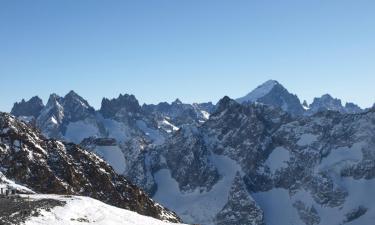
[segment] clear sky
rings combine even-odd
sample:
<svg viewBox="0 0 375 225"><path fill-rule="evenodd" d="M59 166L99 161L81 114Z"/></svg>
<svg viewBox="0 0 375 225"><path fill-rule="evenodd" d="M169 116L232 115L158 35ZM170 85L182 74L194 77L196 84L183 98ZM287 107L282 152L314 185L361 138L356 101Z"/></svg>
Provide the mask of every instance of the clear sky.
<svg viewBox="0 0 375 225"><path fill-rule="evenodd" d="M44 0L0 0L0 111L9 111L15 101L37 95L46 100L52 91L63 96L72 88L98 109L103 96L111 98L121 93L130 93L136 95L140 102L155 103L162 101L171 101L178 97L185 102L217 101L226 94L234 98L243 96L261 83L269 79L278 80L290 91L311 102L313 97L328 93L345 101L353 101L365 108L375 103L375 0L273 0L144 0L122 1L98 0L66 0L62 1Z"/></svg>

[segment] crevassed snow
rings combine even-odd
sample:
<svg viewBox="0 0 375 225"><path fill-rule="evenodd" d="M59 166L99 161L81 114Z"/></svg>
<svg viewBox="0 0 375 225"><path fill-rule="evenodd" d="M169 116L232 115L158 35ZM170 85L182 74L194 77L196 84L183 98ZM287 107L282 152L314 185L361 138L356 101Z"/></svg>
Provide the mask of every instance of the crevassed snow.
<svg viewBox="0 0 375 225"><path fill-rule="evenodd" d="M290 154L288 150L283 147L276 147L269 156L266 161L265 164L266 165L270 168L271 172L273 173L282 168L286 168L288 165L287 163L290 159Z"/></svg>
<svg viewBox="0 0 375 225"><path fill-rule="evenodd" d="M123 152L121 150L118 146L97 146L94 150L96 154L97 154L103 158L108 164L112 166L116 173L121 174L125 173L126 167L126 163Z"/></svg>
<svg viewBox="0 0 375 225"><path fill-rule="evenodd" d="M66 131L64 137L65 135L66 140L79 144L83 139L94 136L100 136L100 133L98 127L91 123L87 121L76 121L78 122L73 122L68 124Z"/></svg>
<svg viewBox="0 0 375 225"><path fill-rule="evenodd" d="M173 223L164 222L150 217L143 216L134 212L108 205L94 199L86 197L49 195L30 195L30 199L54 199L66 202L66 205L54 207L50 211L42 210L41 215L36 217L29 218L25 223L25 225L48 225L52 224L57 225L80 225L84 224L99 225L173 225Z"/></svg>
<svg viewBox="0 0 375 225"><path fill-rule="evenodd" d="M297 143L297 145L302 146L310 145L311 144L316 141L317 141L317 135L312 134L308 133L304 133L306 134L302 134L300 138Z"/></svg>
<svg viewBox="0 0 375 225"><path fill-rule="evenodd" d="M255 89L244 97L240 98L239 97L236 101L241 103L246 102L254 102L268 94L273 88L274 86L278 84L278 82L273 80L268 80L270 81L267 81Z"/></svg>
<svg viewBox="0 0 375 225"><path fill-rule="evenodd" d="M190 223L209 225L213 224L213 220L216 215L224 206L226 204L231 186L237 171L242 171L240 166L234 161L225 156L213 155L210 158L211 162L215 165L222 177L220 181L212 187L212 189L208 192L199 192L199 190L189 193L182 193L179 189L178 183L172 178L169 169L163 169L154 174L155 180L158 186L158 188L153 198L155 200L176 212L185 222Z"/></svg>

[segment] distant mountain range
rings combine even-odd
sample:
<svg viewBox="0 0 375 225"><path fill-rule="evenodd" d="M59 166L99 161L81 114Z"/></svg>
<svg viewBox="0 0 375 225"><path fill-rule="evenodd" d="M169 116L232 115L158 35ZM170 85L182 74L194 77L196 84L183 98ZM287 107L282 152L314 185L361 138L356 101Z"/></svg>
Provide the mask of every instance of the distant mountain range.
<svg viewBox="0 0 375 225"><path fill-rule="evenodd" d="M343 113L358 113L364 111L360 107L353 103L347 103L343 106L340 99L335 99L328 94L326 94L319 98L315 98L313 102L309 106L306 101L302 104L296 95L290 93L278 82L274 80L270 80L259 86L254 90L245 96L240 98L236 99L239 103L252 103L256 102L280 108L285 111L295 116L306 115L311 115L323 111L337 111Z"/></svg>
<svg viewBox="0 0 375 225"><path fill-rule="evenodd" d="M247 95L235 100L225 96L216 104L209 103L185 104L178 100L171 103L160 103L156 105L140 105L135 96L126 94L114 99L103 99L100 110L96 110L83 98L72 91L63 97L52 94L45 106L38 96L15 104L11 113L19 119L41 130L42 134L49 138L76 143L65 145L91 151L106 161L117 174L124 175L126 179L140 187L154 199L177 213L185 222L206 225L247 225L280 225L303 224L309 225L326 224L358 224L371 225L375 214L375 193L372 188L375 184L375 152L372 147L375 143L375 112L373 108L363 109L350 102L343 106L340 100L327 95L315 99L311 104L303 103L278 82L271 80L259 86Z"/></svg>

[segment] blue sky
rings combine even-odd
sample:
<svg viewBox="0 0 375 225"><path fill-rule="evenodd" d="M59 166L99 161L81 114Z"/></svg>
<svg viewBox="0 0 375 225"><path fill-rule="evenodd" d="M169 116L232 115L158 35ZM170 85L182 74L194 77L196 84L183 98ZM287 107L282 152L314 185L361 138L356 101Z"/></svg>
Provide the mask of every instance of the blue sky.
<svg viewBox="0 0 375 225"><path fill-rule="evenodd" d="M102 96L113 98L120 93L133 93L141 102L154 103L162 101L171 101L178 97L185 102L217 101L225 95L239 98L267 79L275 79L282 83L287 89L310 102L316 96L328 93L345 101L353 101L366 108L375 102L375 1L353 0L297 0L293 1L243 0L224 1L216 0L138 0L134 1L74 0L59 1L43 0L5 1L0 1L0 111L9 111L14 102L37 95L46 100L51 92L63 95L73 89L88 100L94 107L99 108Z"/></svg>

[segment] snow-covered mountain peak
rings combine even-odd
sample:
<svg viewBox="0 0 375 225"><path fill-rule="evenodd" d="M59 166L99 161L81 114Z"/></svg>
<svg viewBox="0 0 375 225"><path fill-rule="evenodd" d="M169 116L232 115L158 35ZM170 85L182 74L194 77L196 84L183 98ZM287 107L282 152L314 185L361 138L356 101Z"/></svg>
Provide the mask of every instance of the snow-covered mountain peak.
<svg viewBox="0 0 375 225"><path fill-rule="evenodd" d="M47 107L49 106L53 106L57 104L55 103L59 103L62 102L62 97L61 97L58 95L54 93L52 93L49 97L49 98L46 105Z"/></svg>
<svg viewBox="0 0 375 225"><path fill-rule="evenodd" d="M300 101L296 95L292 94L278 82L274 80L269 80L258 87L245 96L235 100L240 103L245 104L256 102L262 103L268 105L279 108L291 114L291 115L298 116L303 114L304 110L300 102Z"/></svg>
<svg viewBox="0 0 375 225"><path fill-rule="evenodd" d="M264 83L260 85L255 89L245 96L241 98L237 99L237 101L241 103L248 102L254 102L268 94L276 85L280 85L279 82L278 82L274 80L269 80Z"/></svg>

